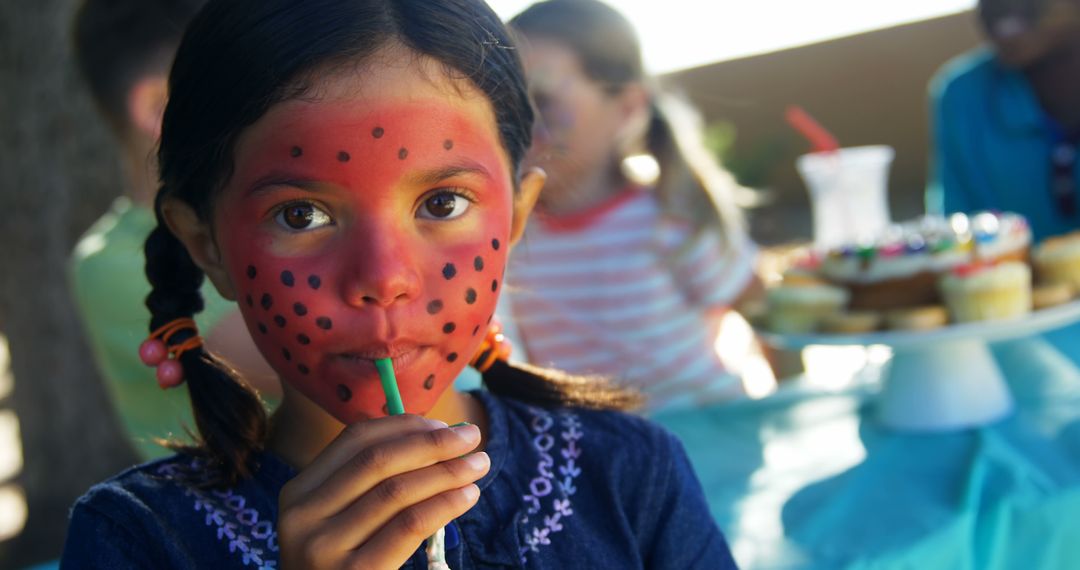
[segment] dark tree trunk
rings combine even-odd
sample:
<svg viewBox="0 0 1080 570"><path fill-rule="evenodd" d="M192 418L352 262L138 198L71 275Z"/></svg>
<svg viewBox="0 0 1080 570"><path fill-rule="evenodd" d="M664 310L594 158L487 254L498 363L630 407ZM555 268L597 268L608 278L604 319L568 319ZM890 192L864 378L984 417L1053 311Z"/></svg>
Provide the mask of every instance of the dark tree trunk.
<svg viewBox="0 0 1080 570"><path fill-rule="evenodd" d="M0 405L14 408L19 419L24 463L17 482L24 489L30 511L23 534L0 546L0 567L15 567L59 556L65 530L67 511L74 499L91 485L134 461L135 457L114 416L104 388L95 371L67 287L64 264L75 241L119 191L121 178L113 143L93 107L73 63L69 31L75 0L0 1L0 274L0 330L9 340L14 388L11 398Z"/></svg>

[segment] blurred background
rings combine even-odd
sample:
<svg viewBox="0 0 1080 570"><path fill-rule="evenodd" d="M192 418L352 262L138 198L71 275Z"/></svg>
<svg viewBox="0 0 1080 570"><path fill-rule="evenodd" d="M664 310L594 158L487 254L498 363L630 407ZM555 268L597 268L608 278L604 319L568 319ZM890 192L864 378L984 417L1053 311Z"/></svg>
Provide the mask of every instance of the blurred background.
<svg viewBox="0 0 1080 570"><path fill-rule="evenodd" d="M123 188L118 154L75 69L69 36L75 0L0 2L0 210L5 214L0 225L0 519L0 569L25 567L56 558L62 545L68 507L89 485L132 463L134 455L120 430L94 371L67 290L64 269L72 245ZM607 0L630 19L640 32L648 70L690 97L706 115L712 148L747 187L755 188L749 226L756 241L768 247L806 241L811 236L808 195L794 168L794 159L809 147L784 121L784 108L798 103L836 135L842 145L887 144L897 149L890 180L890 207L895 221L922 214L928 150L926 83L943 62L980 42L970 0L913 0L901 3L872 0L762 0L731 2ZM530 4L525 0L497 0L491 4L506 19Z"/></svg>

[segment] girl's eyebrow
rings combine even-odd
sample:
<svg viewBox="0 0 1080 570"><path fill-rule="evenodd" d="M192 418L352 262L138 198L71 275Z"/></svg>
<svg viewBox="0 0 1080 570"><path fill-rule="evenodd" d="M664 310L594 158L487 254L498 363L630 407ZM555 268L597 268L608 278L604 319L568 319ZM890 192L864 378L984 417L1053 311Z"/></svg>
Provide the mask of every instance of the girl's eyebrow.
<svg viewBox="0 0 1080 570"><path fill-rule="evenodd" d="M294 175L281 172L272 172L259 178L252 182L248 188L247 194L250 195L265 191L268 187L275 186L289 186L309 191L317 191L318 182L302 178L298 178Z"/></svg>
<svg viewBox="0 0 1080 570"><path fill-rule="evenodd" d="M417 185L426 186L434 185L442 182L448 179L460 176L478 176L487 179L492 179L491 174L485 167L478 163L470 161L448 166L421 171L410 175L407 179L409 183Z"/></svg>

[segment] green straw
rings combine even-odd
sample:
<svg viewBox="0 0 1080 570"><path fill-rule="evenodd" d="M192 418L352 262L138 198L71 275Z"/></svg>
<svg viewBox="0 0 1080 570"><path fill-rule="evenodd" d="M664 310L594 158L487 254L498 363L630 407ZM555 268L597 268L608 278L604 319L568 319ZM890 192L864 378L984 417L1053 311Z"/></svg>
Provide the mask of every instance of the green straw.
<svg viewBox="0 0 1080 570"><path fill-rule="evenodd" d="M397 415L404 414L405 412L400 395L391 359L387 358L374 360L380 377L381 383L385 396L389 415Z"/></svg>
<svg viewBox="0 0 1080 570"><path fill-rule="evenodd" d="M396 380L391 358L375 359L376 366L380 377L381 383L386 399L389 415L399 415L405 413ZM428 570L450 570L445 561L445 527L438 530L428 541L427 554L429 559Z"/></svg>

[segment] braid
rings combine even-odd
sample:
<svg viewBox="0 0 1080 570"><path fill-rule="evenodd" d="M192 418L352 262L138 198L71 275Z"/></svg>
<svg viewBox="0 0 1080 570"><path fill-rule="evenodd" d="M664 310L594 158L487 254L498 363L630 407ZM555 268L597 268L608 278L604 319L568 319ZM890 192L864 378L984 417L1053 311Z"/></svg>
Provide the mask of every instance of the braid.
<svg viewBox="0 0 1080 570"><path fill-rule="evenodd" d="M483 381L490 392L498 396L514 398L541 406L571 406L595 409L607 409L627 411L639 408L645 403L645 396L639 392L618 386L606 378L595 376L577 376L556 370L543 368L523 363L511 363L497 359L483 375Z"/></svg>
<svg viewBox="0 0 1080 570"><path fill-rule="evenodd" d="M189 392L198 434L196 446L186 445L176 442L166 442L167 446L175 450L205 457L219 469L220 477L211 484L234 484L238 479L251 477L251 456L263 447L267 428L266 412L256 393L242 381L232 369L203 347L183 352L180 360ZM151 314L150 331L178 318L189 318L203 309L203 301L199 289L205 277L185 249L163 222L160 211L160 199L165 193L160 191L157 209L158 224L145 243L146 273L152 289L145 302ZM170 339L170 344L178 344L197 333L191 330L183 330Z"/></svg>

